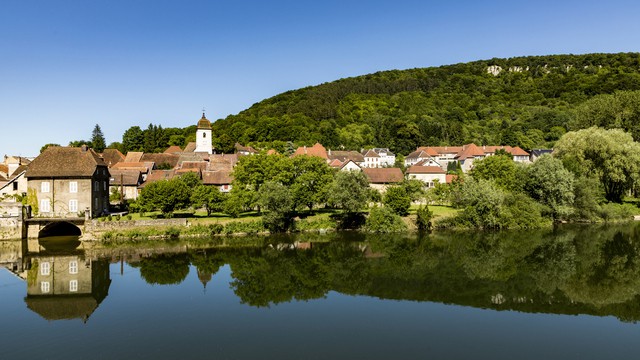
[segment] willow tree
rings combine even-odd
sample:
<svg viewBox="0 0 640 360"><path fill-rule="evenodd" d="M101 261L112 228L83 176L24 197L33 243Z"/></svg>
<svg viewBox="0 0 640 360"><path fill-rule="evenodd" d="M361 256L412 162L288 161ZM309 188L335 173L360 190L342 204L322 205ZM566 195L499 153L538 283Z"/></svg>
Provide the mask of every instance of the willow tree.
<svg viewBox="0 0 640 360"><path fill-rule="evenodd" d="M566 167L577 175L587 177L594 176L600 180L605 193L605 198L609 201L621 203L625 193L631 189L640 178L640 144L634 141L630 134L620 129L607 130L596 127L567 133L555 144L554 155L562 160Z"/></svg>

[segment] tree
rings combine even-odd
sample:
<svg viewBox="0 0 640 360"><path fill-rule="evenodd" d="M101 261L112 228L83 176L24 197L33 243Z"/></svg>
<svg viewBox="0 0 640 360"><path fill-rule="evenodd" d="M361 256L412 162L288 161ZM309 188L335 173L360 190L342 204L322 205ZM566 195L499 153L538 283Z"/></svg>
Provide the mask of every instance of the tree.
<svg viewBox="0 0 640 360"><path fill-rule="evenodd" d="M496 152L496 154L474 162L474 166L470 173L471 176L477 179L494 180L495 184L504 189L512 191L518 189L520 185L518 177L518 168L515 162L509 156Z"/></svg>
<svg viewBox="0 0 640 360"><path fill-rule="evenodd" d="M526 174L526 182L524 188L527 193L534 199L539 202L550 207L553 211L554 217L557 218L568 210L566 209L573 204L574 196L574 175L565 168L560 160L547 155L543 155L538 160L528 167Z"/></svg>
<svg viewBox="0 0 640 360"><path fill-rule="evenodd" d="M555 144L554 156L561 159L566 168L579 176L587 176L594 175L601 181L605 194L605 198L609 201L621 203L625 193L636 184L640 176L640 144L634 141L631 135L619 129L605 130L601 128L593 127L586 129L567 133Z"/></svg>
<svg viewBox="0 0 640 360"><path fill-rule="evenodd" d="M383 204L388 207L396 214L402 216L408 215L408 210L411 204L411 199L404 186L392 186L387 189L383 197Z"/></svg>
<svg viewBox="0 0 640 360"><path fill-rule="evenodd" d="M40 153L44 152L48 147L57 146L61 146L58 144L53 143L50 143L43 145L40 150Z"/></svg>
<svg viewBox="0 0 640 360"><path fill-rule="evenodd" d="M212 212L222 211L225 198L223 193L221 193L217 187L200 184L194 188L193 192L191 195L191 202L193 206L198 207L204 207L207 213L207 216L210 216Z"/></svg>
<svg viewBox="0 0 640 360"><path fill-rule="evenodd" d="M106 144L104 136L100 127L97 123L92 132L91 142L93 146L93 149L97 152L102 152L106 148Z"/></svg>
<svg viewBox="0 0 640 360"><path fill-rule="evenodd" d="M363 209L367 204L369 196L369 186L367 176L362 172L358 172L351 171L347 172L338 172L335 177L330 189L329 202L346 212L357 212Z"/></svg>
<svg viewBox="0 0 640 360"><path fill-rule="evenodd" d="M407 225L397 213L386 207L374 207L370 212L365 225L365 229L371 232L382 233L401 232L407 230Z"/></svg>
<svg viewBox="0 0 640 360"><path fill-rule="evenodd" d="M135 126L128 128L124 133L122 137L122 144L124 148L124 152L137 151L142 151L144 146L144 136L143 132L139 126Z"/></svg>
<svg viewBox="0 0 640 360"><path fill-rule="evenodd" d="M178 178L173 178L175 179L158 181L147 184L143 189L138 200L140 208L152 210L160 210L166 216L171 216L174 210L183 209L189 206L191 189L182 181Z"/></svg>
<svg viewBox="0 0 640 360"><path fill-rule="evenodd" d="M260 196L259 203L265 212L263 216L263 225L271 232L283 232L288 230L293 224L293 217L294 203L292 195L288 188L281 184L273 182L267 182L260 188Z"/></svg>
<svg viewBox="0 0 640 360"><path fill-rule="evenodd" d="M291 192L296 210L300 205L306 206L312 211L314 204L325 203L328 198L328 192L333 176L333 171L322 158L312 156L295 156L291 161L291 175L293 179L290 186Z"/></svg>

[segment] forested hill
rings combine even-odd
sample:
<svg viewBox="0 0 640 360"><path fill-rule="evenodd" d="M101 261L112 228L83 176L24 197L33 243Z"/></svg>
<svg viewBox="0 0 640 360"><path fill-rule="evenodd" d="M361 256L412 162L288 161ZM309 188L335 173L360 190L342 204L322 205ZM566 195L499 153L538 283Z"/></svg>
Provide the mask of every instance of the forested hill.
<svg viewBox="0 0 640 360"><path fill-rule="evenodd" d="M638 140L640 123L640 92L632 92L640 89L640 53L620 53L614 54L561 55L495 59L438 67L385 71L286 92L258 103L236 115L232 115L213 124L216 148L229 151L234 142L257 145L277 141L263 146L281 145L287 141L309 145L317 141L329 148L359 149L366 146L388 147L401 154L407 154L420 145L450 145L466 143L512 145L527 149L552 145L565 131L595 125L627 128Z"/></svg>

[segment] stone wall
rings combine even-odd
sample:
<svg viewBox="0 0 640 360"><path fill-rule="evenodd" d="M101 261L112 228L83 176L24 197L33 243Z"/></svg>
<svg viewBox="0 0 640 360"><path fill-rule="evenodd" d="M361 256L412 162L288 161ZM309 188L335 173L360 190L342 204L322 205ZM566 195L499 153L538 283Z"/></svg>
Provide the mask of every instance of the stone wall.
<svg viewBox="0 0 640 360"><path fill-rule="evenodd" d="M22 204L18 202L0 202L0 240L21 239L22 235Z"/></svg>
<svg viewBox="0 0 640 360"><path fill-rule="evenodd" d="M119 220L106 221L92 220L85 223L85 231L90 232L95 231L119 230L140 227L147 227L151 226L156 227L181 226L187 226L187 219L181 218L176 219L165 219L143 220Z"/></svg>

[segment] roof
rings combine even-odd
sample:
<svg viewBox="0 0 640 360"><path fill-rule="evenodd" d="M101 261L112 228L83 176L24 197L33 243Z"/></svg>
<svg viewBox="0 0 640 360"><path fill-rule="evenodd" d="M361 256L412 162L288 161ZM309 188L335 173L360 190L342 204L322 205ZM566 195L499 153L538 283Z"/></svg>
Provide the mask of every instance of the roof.
<svg viewBox="0 0 640 360"><path fill-rule="evenodd" d="M213 154L209 156L209 170L215 171L218 170L231 170L235 166L239 159L238 154Z"/></svg>
<svg viewBox="0 0 640 360"><path fill-rule="evenodd" d="M439 155L433 149L425 148L419 148L419 149L407 155L405 159L416 159L433 157Z"/></svg>
<svg viewBox="0 0 640 360"><path fill-rule="evenodd" d="M106 167L106 164L102 158L90 148L82 147L66 147L50 146L35 159L31 163L28 168L26 174L26 178L45 177L91 177L95 172L97 167L102 166Z"/></svg>
<svg viewBox="0 0 640 360"><path fill-rule="evenodd" d="M0 173L7 174L8 176L8 166L4 164L0 164Z"/></svg>
<svg viewBox="0 0 640 360"><path fill-rule="evenodd" d="M367 151L366 152L363 157L372 157L376 158L381 156L373 149L371 149Z"/></svg>
<svg viewBox="0 0 640 360"><path fill-rule="evenodd" d="M468 144L463 146L463 150L456 155L456 158L460 160L465 160L465 159L474 157L479 156L483 156L485 155L485 151L473 143Z"/></svg>
<svg viewBox="0 0 640 360"><path fill-rule="evenodd" d="M413 165L407 170L407 174L446 174L446 171L441 168L437 166L429 166Z"/></svg>
<svg viewBox="0 0 640 360"><path fill-rule="evenodd" d="M361 167L356 163L352 160L350 159L348 159L342 163L339 167L341 169L345 168L349 163L353 163L356 167L361 169Z"/></svg>
<svg viewBox="0 0 640 360"><path fill-rule="evenodd" d="M395 156L395 154L391 152L388 148L373 148L372 150L379 154L383 152L387 154L387 156Z"/></svg>
<svg viewBox="0 0 640 360"><path fill-rule="evenodd" d="M111 186L119 185L128 186L138 186L142 181L142 176L140 171L136 170L126 170L112 169L110 171L111 177L109 182Z"/></svg>
<svg viewBox="0 0 640 360"><path fill-rule="evenodd" d="M167 153L145 153L141 158L141 162L151 162L155 163L157 167L158 167L164 164L168 164L168 166L172 168L176 167L180 158L180 155Z"/></svg>
<svg viewBox="0 0 640 360"><path fill-rule="evenodd" d="M140 162L142 157L144 153L142 152L128 152L124 160L122 161L131 163L134 162Z"/></svg>
<svg viewBox="0 0 640 360"><path fill-rule="evenodd" d="M332 160L337 159L342 162L346 162L347 160L351 160L356 163L360 163L364 162L364 156L360 153L356 151L334 151L328 150L328 159Z"/></svg>
<svg viewBox="0 0 640 360"><path fill-rule="evenodd" d="M176 170L153 170L147 177L145 182L144 183L139 186L143 187L147 184L158 181L165 180L169 180L176 176L175 171Z"/></svg>
<svg viewBox="0 0 640 360"><path fill-rule="evenodd" d="M531 155L538 157L539 157L545 154L551 154L553 151L553 149L534 149L532 150L531 151Z"/></svg>
<svg viewBox="0 0 640 360"><path fill-rule="evenodd" d="M164 151L164 154L173 154L182 152L182 150L179 146L173 145L175 146L171 146Z"/></svg>
<svg viewBox="0 0 640 360"><path fill-rule="evenodd" d="M195 151L196 147L196 142L189 142L185 147L183 152L188 153L193 153Z"/></svg>
<svg viewBox="0 0 640 360"><path fill-rule="evenodd" d="M444 181L448 184L451 184L454 180L458 178L458 175L454 174L447 174L446 177L446 181Z"/></svg>
<svg viewBox="0 0 640 360"><path fill-rule="evenodd" d="M110 169L131 170L135 170L139 171L143 173L147 173L154 168L154 163L150 162L120 162L116 164Z"/></svg>
<svg viewBox="0 0 640 360"><path fill-rule="evenodd" d="M317 143L311 147L302 146L304 147L298 147L292 156L297 156L301 155L314 156L320 157L324 159L328 159L328 157L326 149L319 143Z"/></svg>
<svg viewBox="0 0 640 360"><path fill-rule="evenodd" d="M490 153L492 154L501 149L504 150L514 156L529 156L529 153L519 147L503 146L483 146L482 149L485 153Z"/></svg>
<svg viewBox="0 0 640 360"><path fill-rule="evenodd" d="M203 112L202 117L198 122L197 125L197 129L211 129L211 122L206 118L204 113Z"/></svg>
<svg viewBox="0 0 640 360"><path fill-rule="evenodd" d="M232 183L233 179L231 171L222 170L220 171L203 171L202 176L203 184L208 185L227 185Z"/></svg>
<svg viewBox="0 0 640 360"><path fill-rule="evenodd" d="M266 154L269 155L274 155L279 154L278 151L277 151L274 149L269 149Z"/></svg>
<svg viewBox="0 0 640 360"><path fill-rule="evenodd" d="M257 150L250 146L244 146L236 142L234 146L237 152L245 152L254 153L258 153L258 151Z"/></svg>
<svg viewBox="0 0 640 360"><path fill-rule="evenodd" d="M362 170L368 178L370 183L384 184L389 183L396 183L404 181L404 176L400 168L364 168Z"/></svg>
<svg viewBox="0 0 640 360"><path fill-rule="evenodd" d="M103 151L101 155L108 167L109 166L110 167L114 165L119 162L125 161L125 157L118 149L114 149L108 148Z"/></svg>

